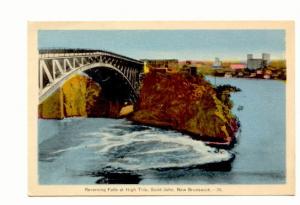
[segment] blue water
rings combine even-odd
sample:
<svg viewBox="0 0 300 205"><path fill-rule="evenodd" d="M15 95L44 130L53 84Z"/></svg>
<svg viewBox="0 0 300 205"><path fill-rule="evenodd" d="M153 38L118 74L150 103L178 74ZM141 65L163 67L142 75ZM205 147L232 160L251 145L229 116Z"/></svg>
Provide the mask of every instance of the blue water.
<svg viewBox="0 0 300 205"><path fill-rule="evenodd" d="M261 80L247 79L227 78L216 78L216 84L230 84L239 87L243 91L232 94L232 100L234 103L233 111L238 117L241 122L241 132L238 143L235 147L235 150L237 154L236 159L234 162L232 172L237 172L243 175L248 175L252 177L248 180L254 180L252 183L284 183L285 179L285 94L285 81ZM243 105L243 111L238 111L237 109L239 105ZM209 78L209 79L213 85L215 82L215 78ZM245 183L250 183L252 182L242 182Z"/></svg>
<svg viewBox="0 0 300 205"><path fill-rule="evenodd" d="M174 131L145 126L135 125L124 119L92 118L72 118L61 120L39 120L38 132L39 138L39 160L38 167L40 184L75 184L116 183L163 184L272 184L285 183L285 83L281 81L242 79L208 78L214 84L230 84L239 87L243 91L231 94L234 105L233 111L241 121L241 130L238 134L238 142L232 150L225 150L212 148L199 141L192 140L190 137ZM205 170L201 166L207 164L225 162L229 160L235 155L231 170ZM237 107L242 105L243 109L238 112Z"/></svg>

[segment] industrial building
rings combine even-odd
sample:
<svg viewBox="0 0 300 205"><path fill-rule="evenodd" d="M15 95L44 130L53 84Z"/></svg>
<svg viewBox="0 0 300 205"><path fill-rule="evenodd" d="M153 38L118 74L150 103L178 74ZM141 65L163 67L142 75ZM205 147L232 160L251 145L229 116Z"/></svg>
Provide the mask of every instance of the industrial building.
<svg viewBox="0 0 300 205"><path fill-rule="evenodd" d="M267 67L270 63L270 54L266 53L263 53L262 56L262 58L253 58L253 54L248 54L247 57L247 68L251 70L262 69Z"/></svg>

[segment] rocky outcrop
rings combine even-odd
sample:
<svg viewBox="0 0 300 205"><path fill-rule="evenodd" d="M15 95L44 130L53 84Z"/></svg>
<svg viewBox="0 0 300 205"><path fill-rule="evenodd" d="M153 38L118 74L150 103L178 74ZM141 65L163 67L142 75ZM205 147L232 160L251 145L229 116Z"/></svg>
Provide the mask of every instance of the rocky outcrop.
<svg viewBox="0 0 300 205"><path fill-rule="evenodd" d="M105 99L100 85L87 76L83 75L79 75L75 76L70 79L47 99L39 105L39 117L46 119L60 119L68 117L109 117L114 118L125 117L132 113L128 118L137 123L174 129L184 133L190 134L193 138L203 140L212 145L226 146L231 145L235 138L235 133L238 128L237 121L231 112L231 105L230 96L225 88L215 88L201 76L194 76L180 73L172 74L168 74L154 72L146 74L141 87L139 99L133 110L133 106L120 103Z"/></svg>
<svg viewBox="0 0 300 205"><path fill-rule="evenodd" d="M231 112L230 108L223 103L217 96L216 92L212 85L201 76L195 76L178 73L176 74L166 74L152 72L145 76L142 87L140 91L140 96L134 112L130 119L138 123L155 126L171 128L182 132L190 134L193 138L203 140L212 145L231 145L235 139L235 132L238 130L237 121Z"/></svg>
<svg viewBox="0 0 300 205"><path fill-rule="evenodd" d="M107 100L102 97L102 90L101 86L90 78L84 75L76 75L65 82L64 84L42 103L39 106L39 117L46 119L60 119L68 117L119 117L122 106L120 103Z"/></svg>

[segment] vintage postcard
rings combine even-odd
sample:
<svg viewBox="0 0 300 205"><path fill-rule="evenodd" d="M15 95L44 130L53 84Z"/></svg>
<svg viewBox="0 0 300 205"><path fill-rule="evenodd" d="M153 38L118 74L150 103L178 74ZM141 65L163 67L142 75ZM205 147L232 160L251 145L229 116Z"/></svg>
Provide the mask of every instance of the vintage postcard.
<svg viewBox="0 0 300 205"><path fill-rule="evenodd" d="M154 195L293 195L295 190L294 65L294 23L289 21L245 21L225 22L28 22L28 66L29 168L28 195L33 196L63 196Z"/></svg>

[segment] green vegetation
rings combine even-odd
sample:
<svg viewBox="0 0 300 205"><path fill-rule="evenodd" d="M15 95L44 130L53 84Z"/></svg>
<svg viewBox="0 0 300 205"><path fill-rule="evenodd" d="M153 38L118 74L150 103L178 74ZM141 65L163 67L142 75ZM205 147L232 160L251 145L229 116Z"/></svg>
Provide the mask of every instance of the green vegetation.
<svg viewBox="0 0 300 205"><path fill-rule="evenodd" d="M275 70L279 70L283 71L286 70L286 61L284 60L273 60L267 68L268 69L275 71Z"/></svg>

